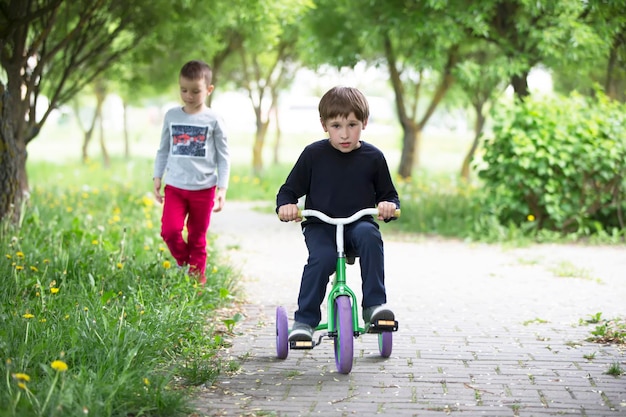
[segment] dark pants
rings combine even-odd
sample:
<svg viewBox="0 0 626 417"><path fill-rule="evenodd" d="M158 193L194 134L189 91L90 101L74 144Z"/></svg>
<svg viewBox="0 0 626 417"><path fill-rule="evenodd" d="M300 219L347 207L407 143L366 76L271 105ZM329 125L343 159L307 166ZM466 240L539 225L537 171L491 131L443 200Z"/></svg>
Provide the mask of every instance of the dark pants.
<svg viewBox="0 0 626 417"><path fill-rule="evenodd" d="M336 226L332 225L315 223L305 226L303 232L309 255L307 263L304 267L298 300L298 309L295 313L295 320L315 327L321 322L321 305L324 301L329 278L335 271L337 262ZM384 281L384 253L382 237L377 225L368 221L362 221L344 226L345 252L358 254L361 269L363 301L361 306L365 308L386 303L386 295Z"/></svg>

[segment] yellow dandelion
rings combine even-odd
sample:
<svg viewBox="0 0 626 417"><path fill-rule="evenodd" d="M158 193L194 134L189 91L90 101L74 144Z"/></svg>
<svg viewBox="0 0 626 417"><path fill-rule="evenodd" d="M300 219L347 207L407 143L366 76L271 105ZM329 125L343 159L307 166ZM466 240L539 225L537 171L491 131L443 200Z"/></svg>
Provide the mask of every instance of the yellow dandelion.
<svg viewBox="0 0 626 417"><path fill-rule="evenodd" d="M12 259L12 256L10 254L6 254L5 257L8 259Z"/></svg>
<svg viewBox="0 0 626 417"><path fill-rule="evenodd" d="M100 242L96 239L94 239L93 241L92 239L92 244L94 245L98 245L99 243Z"/></svg>
<svg viewBox="0 0 626 417"><path fill-rule="evenodd" d="M59 292L59 288L53 287L54 288L50 288L50 292L53 294L57 294Z"/></svg>
<svg viewBox="0 0 626 417"><path fill-rule="evenodd" d="M23 318L30 319L35 317L34 315L30 313L27 313L23 315Z"/></svg>
<svg viewBox="0 0 626 417"><path fill-rule="evenodd" d="M21 265L16 265L15 268L17 271L20 271L24 269L25 268Z"/></svg>
<svg viewBox="0 0 626 417"><path fill-rule="evenodd" d="M55 370L59 372L63 372L67 371L68 367L68 365L64 362L60 360L56 360L51 363L51 367Z"/></svg>
<svg viewBox="0 0 626 417"><path fill-rule="evenodd" d="M530 213L527 217L527 219L530 223L531 222L535 221L535 216L531 214Z"/></svg>
<svg viewBox="0 0 626 417"><path fill-rule="evenodd" d="M35 294L36 297L40 297L40 293L38 290Z"/></svg>
<svg viewBox="0 0 626 417"><path fill-rule="evenodd" d="M65 320L69 319L70 315L68 314L67 313L64 317Z"/></svg>
<svg viewBox="0 0 626 417"><path fill-rule="evenodd" d="M84 311L86 312L90 310L89 309L88 307L84 307Z"/></svg>
<svg viewBox="0 0 626 417"><path fill-rule="evenodd" d="M123 269L123 264L120 262L119 261L116 265L118 269Z"/></svg>
<svg viewBox="0 0 626 417"><path fill-rule="evenodd" d="M27 389L26 384L22 382L18 382L18 387L21 389L25 390Z"/></svg>
<svg viewBox="0 0 626 417"><path fill-rule="evenodd" d="M257 177L256 176L253 180L253 184L255 185L259 185L261 182L259 178Z"/></svg>
<svg viewBox="0 0 626 417"><path fill-rule="evenodd" d="M149 380L147 379L149 378L144 378L143 381L144 385L149 386L150 384Z"/></svg>
<svg viewBox="0 0 626 417"><path fill-rule="evenodd" d="M115 215L112 217L112 221L116 223L120 221L121 219L119 215Z"/></svg>
<svg viewBox="0 0 626 417"><path fill-rule="evenodd" d="M13 376L12 377L20 381L23 381L30 382L30 377L28 374L22 373L15 373L11 375Z"/></svg>
<svg viewBox="0 0 626 417"><path fill-rule="evenodd" d="M151 248L150 247L149 245L144 245L144 250L147 251Z"/></svg>
<svg viewBox="0 0 626 417"><path fill-rule="evenodd" d="M33 272L38 272L38 268L35 266L30 266L30 270Z"/></svg>
<svg viewBox="0 0 626 417"><path fill-rule="evenodd" d="M212 271L213 275L214 274L218 272L218 270L217 266L213 266Z"/></svg>
<svg viewBox="0 0 626 417"><path fill-rule="evenodd" d="M24 256L25 256L23 252L19 251L17 253L16 251L16 256L19 258L24 258Z"/></svg>
<svg viewBox="0 0 626 417"><path fill-rule="evenodd" d="M165 250L166 249L162 246L159 246L159 250L160 252L164 252Z"/></svg>
<svg viewBox="0 0 626 417"><path fill-rule="evenodd" d="M154 203L153 199L147 196L143 196L142 198L142 202L144 206L148 207L152 207L154 204Z"/></svg>
<svg viewBox="0 0 626 417"><path fill-rule="evenodd" d="M73 207L68 207L70 206L66 207L66 212L70 213L73 212Z"/></svg>
<svg viewBox="0 0 626 417"><path fill-rule="evenodd" d="M50 262L50 260L48 259L44 259L43 262L45 264L49 264Z"/></svg>
<svg viewBox="0 0 626 417"><path fill-rule="evenodd" d="M171 262L167 260L163 261L163 268L166 269L170 269L171 267Z"/></svg>
<svg viewBox="0 0 626 417"><path fill-rule="evenodd" d="M235 184L236 183L240 182L241 179L240 178L238 175L234 175L232 178L232 180Z"/></svg>
<svg viewBox="0 0 626 417"><path fill-rule="evenodd" d="M43 318L38 321L41 323L45 323L48 321L44 318Z"/></svg>

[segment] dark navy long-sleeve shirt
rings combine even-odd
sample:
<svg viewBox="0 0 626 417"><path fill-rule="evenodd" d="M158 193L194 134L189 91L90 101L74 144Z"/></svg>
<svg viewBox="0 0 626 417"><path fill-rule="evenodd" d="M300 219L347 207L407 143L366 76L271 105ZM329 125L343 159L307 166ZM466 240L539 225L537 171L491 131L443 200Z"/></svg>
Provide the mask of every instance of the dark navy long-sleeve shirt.
<svg viewBox="0 0 626 417"><path fill-rule="evenodd" d="M323 139L306 146L288 176L285 183L280 187L276 199L277 208L286 204L296 204L300 197L305 196L305 209L313 209L321 211L331 217L348 217L361 209L376 207L379 202L386 201L395 203L400 208L399 196L393 183L386 160L382 152L374 146L362 141L360 147L348 153L344 153L332 147L328 139ZM302 225L304 227L307 223L320 222L316 217L306 218ZM370 216L363 218L374 221Z"/></svg>

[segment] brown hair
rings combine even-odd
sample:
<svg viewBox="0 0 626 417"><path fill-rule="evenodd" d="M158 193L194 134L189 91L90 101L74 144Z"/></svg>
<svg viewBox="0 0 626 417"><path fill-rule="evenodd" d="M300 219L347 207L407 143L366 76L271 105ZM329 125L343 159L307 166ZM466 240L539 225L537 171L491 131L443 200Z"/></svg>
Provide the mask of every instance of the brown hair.
<svg viewBox="0 0 626 417"><path fill-rule="evenodd" d="M333 88L324 94L320 101L318 108L321 121L325 121L338 116L348 117L350 113L353 113L359 121L363 122L369 118L369 108L368 103L365 97L357 88L338 86Z"/></svg>
<svg viewBox="0 0 626 417"><path fill-rule="evenodd" d="M180 77L186 78L190 80L196 80L204 78L207 86L211 85L212 79L212 69L208 64L203 61L199 60L192 60L183 65L180 71Z"/></svg>

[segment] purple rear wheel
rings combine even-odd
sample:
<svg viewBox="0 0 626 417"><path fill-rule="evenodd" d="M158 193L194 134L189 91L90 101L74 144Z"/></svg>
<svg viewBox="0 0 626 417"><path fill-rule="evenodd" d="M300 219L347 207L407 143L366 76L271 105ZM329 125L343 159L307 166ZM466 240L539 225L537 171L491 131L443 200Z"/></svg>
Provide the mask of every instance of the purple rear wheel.
<svg viewBox="0 0 626 417"><path fill-rule="evenodd" d="M277 359L283 359L287 358L288 354L288 322L287 313L284 307L280 306L276 308L276 343Z"/></svg>
<svg viewBox="0 0 626 417"><path fill-rule="evenodd" d="M383 332L378 334L378 342L380 355L385 358L388 358L391 354L392 350L393 332Z"/></svg>
<svg viewBox="0 0 626 417"><path fill-rule="evenodd" d="M351 302L349 296L338 296L335 300L335 313L334 322L337 335L334 341L334 349L336 366L339 373L346 374L351 372L353 361L353 349L354 333Z"/></svg>

